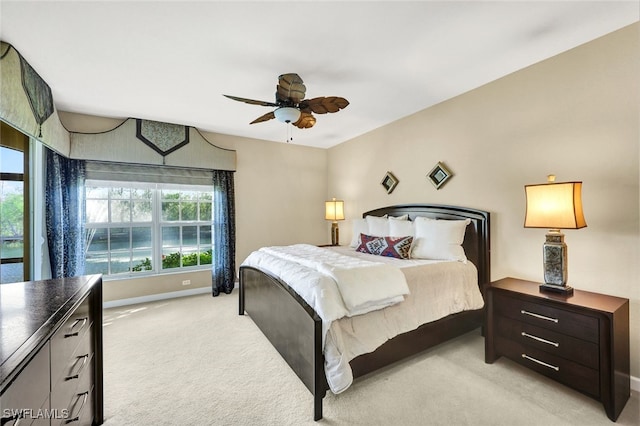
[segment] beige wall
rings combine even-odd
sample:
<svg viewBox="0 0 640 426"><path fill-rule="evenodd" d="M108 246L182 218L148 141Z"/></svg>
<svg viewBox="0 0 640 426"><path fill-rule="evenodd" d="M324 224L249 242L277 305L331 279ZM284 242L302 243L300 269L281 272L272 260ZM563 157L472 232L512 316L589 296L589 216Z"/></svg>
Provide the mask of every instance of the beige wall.
<svg viewBox="0 0 640 426"><path fill-rule="evenodd" d="M491 211L492 280L510 276L533 280L542 279L542 246L546 230L523 228L525 204L524 184L545 182L547 174L556 174L558 181L583 180L583 197L587 228L565 231L569 252L569 282L574 288L630 298L631 304L632 375L640 377L639 142L640 64L638 23L568 52L547 60L340 145L329 150L329 191L345 200L350 219L371 208L400 203L427 203L463 205ZM443 161L455 175L438 191L424 177L438 161ZM392 194L387 195L379 183L388 169L401 181ZM346 239L352 234L346 222L343 227Z"/></svg>

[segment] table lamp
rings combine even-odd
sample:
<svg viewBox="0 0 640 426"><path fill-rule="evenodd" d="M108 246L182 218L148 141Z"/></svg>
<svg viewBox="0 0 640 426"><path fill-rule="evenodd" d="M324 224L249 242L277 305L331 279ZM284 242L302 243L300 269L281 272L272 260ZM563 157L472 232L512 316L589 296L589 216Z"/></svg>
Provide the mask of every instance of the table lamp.
<svg viewBox="0 0 640 426"><path fill-rule="evenodd" d="M548 183L531 185L525 185L526 201L526 211L524 227L529 228L549 228L543 248L544 284L540 285L540 290L554 292L569 296L573 294L573 288L567 285L568 270L567 261L567 249L561 229L579 229L587 226L583 212L581 196L582 182L565 182L555 183L555 175L548 175Z"/></svg>
<svg viewBox="0 0 640 426"><path fill-rule="evenodd" d="M332 200L325 202L325 220L332 220L331 237L331 244L335 246L339 245L339 235L338 220L345 220L344 213L344 200L336 200L336 198L332 198Z"/></svg>

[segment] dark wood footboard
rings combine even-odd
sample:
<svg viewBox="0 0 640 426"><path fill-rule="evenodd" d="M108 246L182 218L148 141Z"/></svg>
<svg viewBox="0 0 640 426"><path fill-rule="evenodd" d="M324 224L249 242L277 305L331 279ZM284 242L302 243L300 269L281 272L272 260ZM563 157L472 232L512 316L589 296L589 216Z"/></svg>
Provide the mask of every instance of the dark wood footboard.
<svg viewBox="0 0 640 426"><path fill-rule="evenodd" d="M251 267L241 266L239 276L239 315L247 313L313 395L314 399L314 420L322 419L322 400L328 388L324 370L324 360L322 350L322 320L308 304L284 282L266 272Z"/></svg>

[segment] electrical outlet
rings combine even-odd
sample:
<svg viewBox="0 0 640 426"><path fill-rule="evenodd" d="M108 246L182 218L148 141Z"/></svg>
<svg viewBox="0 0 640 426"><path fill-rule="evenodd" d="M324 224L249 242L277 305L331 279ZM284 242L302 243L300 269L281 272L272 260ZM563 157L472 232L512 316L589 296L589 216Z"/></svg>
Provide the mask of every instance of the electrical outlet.
<svg viewBox="0 0 640 426"><path fill-rule="evenodd" d="M191 285L191 281L189 280L183 280L182 283L183 286Z"/></svg>

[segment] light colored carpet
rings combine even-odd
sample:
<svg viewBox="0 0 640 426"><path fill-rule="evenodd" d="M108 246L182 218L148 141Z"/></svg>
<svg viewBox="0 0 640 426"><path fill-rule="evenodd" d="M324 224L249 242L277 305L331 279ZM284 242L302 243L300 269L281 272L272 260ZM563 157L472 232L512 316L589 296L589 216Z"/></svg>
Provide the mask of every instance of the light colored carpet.
<svg viewBox="0 0 640 426"><path fill-rule="evenodd" d="M236 290L230 295L201 295L104 310L104 331L105 426L206 425L575 425L611 425L600 403L504 359L490 365L484 363L484 340L477 330L412 358L357 380L351 388L339 395L328 394L324 400L324 419L317 423L312 420L313 407L312 396L253 323L250 317L237 315L238 298ZM617 425L640 425L639 395L635 391L618 420Z"/></svg>

